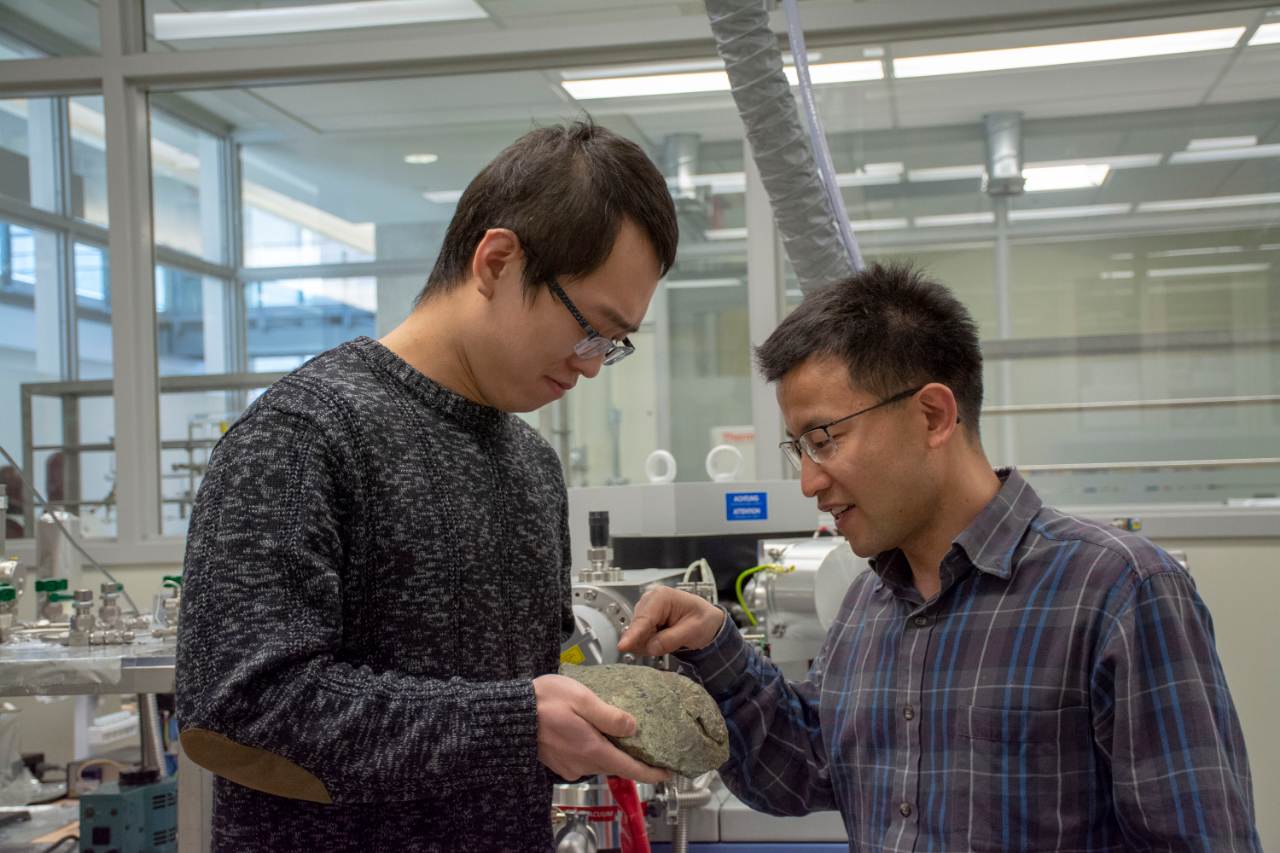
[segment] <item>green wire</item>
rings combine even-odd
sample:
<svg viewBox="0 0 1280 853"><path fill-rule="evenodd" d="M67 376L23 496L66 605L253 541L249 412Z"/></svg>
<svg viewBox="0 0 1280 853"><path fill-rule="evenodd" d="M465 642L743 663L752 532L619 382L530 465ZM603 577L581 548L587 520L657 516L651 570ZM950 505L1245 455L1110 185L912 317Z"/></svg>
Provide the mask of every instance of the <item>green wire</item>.
<svg viewBox="0 0 1280 853"><path fill-rule="evenodd" d="M757 620L753 613L745 601L743 594L743 586L746 579L755 573L769 569L774 568L773 564L765 564L744 570L737 578L735 589L738 601L749 621L752 626L757 625Z"/></svg>

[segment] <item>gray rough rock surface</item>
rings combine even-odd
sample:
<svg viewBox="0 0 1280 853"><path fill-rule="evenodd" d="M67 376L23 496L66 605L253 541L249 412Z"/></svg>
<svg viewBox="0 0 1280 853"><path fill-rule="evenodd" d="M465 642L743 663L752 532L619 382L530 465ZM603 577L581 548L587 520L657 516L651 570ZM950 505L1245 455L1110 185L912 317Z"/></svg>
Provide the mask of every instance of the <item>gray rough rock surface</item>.
<svg viewBox="0 0 1280 853"><path fill-rule="evenodd" d="M561 673L584 684L606 702L630 713L637 721L636 733L630 737L610 738L624 752L649 765L692 776L720 767L729 759L728 735L724 720L715 703L702 686L684 676L647 667L616 664L597 666L561 666Z"/></svg>

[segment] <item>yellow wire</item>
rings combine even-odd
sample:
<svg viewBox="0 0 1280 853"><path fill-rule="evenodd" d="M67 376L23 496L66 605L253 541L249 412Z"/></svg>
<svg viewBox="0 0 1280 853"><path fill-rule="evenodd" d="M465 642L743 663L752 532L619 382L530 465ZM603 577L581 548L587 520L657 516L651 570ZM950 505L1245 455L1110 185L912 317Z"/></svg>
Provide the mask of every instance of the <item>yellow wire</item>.
<svg viewBox="0 0 1280 853"><path fill-rule="evenodd" d="M776 573L788 573L795 570L795 566L784 566L776 564L764 564L744 570L738 577L735 586L735 590L738 601L748 619L750 625L755 626L758 622L754 614L746 603L743 593L743 585L747 578L761 571L768 571Z"/></svg>

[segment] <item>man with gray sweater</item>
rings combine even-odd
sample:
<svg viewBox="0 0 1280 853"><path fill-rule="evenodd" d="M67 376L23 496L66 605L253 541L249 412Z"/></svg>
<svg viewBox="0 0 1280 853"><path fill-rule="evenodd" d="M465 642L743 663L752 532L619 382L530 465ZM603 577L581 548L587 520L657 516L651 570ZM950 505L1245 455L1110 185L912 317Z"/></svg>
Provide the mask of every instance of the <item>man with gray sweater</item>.
<svg viewBox="0 0 1280 853"><path fill-rule="evenodd" d="M676 216L664 179L638 146L588 122L531 131L498 156L463 192L433 271L410 317L381 341L360 338L322 354L275 384L246 411L218 444L196 502L188 538L176 677L182 746L193 760L217 774L213 818L215 851L325 850L548 851L552 778L608 773L654 782L667 776L617 751L602 734L627 735L635 720L556 672L561 640L572 627L567 497L558 459L548 444L513 413L535 410L626 355L659 280L672 266L677 242Z"/></svg>

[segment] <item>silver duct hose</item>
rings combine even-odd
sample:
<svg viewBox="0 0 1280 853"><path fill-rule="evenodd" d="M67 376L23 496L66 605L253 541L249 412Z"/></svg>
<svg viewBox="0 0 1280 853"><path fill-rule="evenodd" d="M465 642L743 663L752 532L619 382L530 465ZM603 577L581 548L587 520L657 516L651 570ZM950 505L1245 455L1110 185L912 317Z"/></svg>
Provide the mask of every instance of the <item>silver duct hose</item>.
<svg viewBox="0 0 1280 853"><path fill-rule="evenodd" d="M672 842L672 853L688 853L689 837L689 832L688 817L687 813L682 813L673 829Z"/></svg>
<svg viewBox="0 0 1280 853"><path fill-rule="evenodd" d="M812 132L806 138L783 67L782 58L763 0L704 0L717 48L726 68L732 91L787 253L802 289L807 291L853 274L862 264L852 232L844 218L843 205L809 93L802 34L793 46L802 92L809 103ZM825 182L811 144L817 146L831 180ZM792 39L800 33L793 14Z"/></svg>
<svg viewBox="0 0 1280 853"><path fill-rule="evenodd" d="M783 0L788 26L789 41L796 71L804 118L822 182L836 218L839 236L854 270L861 270L864 265L854 232L848 219L829 148L813 96L808 64L808 55L796 0Z"/></svg>
<svg viewBox="0 0 1280 853"><path fill-rule="evenodd" d="M143 769L156 769L162 779L168 775L162 736L162 723L155 694L138 694L138 708L140 727L140 736L142 744L142 758L141 765Z"/></svg>

